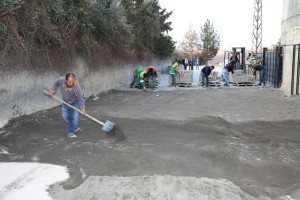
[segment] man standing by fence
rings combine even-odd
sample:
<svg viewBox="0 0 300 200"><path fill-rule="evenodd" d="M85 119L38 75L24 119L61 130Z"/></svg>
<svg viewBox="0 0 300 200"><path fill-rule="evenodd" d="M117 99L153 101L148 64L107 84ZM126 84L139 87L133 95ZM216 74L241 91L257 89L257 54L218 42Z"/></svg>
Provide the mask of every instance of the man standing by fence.
<svg viewBox="0 0 300 200"><path fill-rule="evenodd" d="M249 66L251 66L253 71L253 75L255 76L255 81L256 79L256 71L259 71L260 73L260 81L258 85L259 85L263 84L265 87L265 67L260 64L256 64L252 65Z"/></svg>

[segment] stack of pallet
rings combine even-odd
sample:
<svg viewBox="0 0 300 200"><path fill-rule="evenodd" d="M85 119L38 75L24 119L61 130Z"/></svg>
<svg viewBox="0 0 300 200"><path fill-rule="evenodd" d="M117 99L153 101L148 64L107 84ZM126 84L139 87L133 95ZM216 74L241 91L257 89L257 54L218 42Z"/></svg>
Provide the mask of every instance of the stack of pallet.
<svg viewBox="0 0 300 200"><path fill-rule="evenodd" d="M176 74L176 84L179 86L192 86L193 80L193 71L187 70L181 70L181 74ZM172 79L170 75L169 77L169 82L170 86L172 82Z"/></svg>
<svg viewBox="0 0 300 200"><path fill-rule="evenodd" d="M218 72L217 71L213 71L212 73L211 71L211 74L209 78L209 81L218 81Z"/></svg>
<svg viewBox="0 0 300 200"><path fill-rule="evenodd" d="M243 76L244 74L243 70L234 70L235 75L238 76Z"/></svg>
<svg viewBox="0 0 300 200"><path fill-rule="evenodd" d="M209 80L210 82L214 82L219 81L218 74L218 73L216 70L215 72L211 72L210 77L209 75ZM200 72L199 81L201 84L202 80L201 74Z"/></svg>
<svg viewBox="0 0 300 200"><path fill-rule="evenodd" d="M235 75L230 74L228 79L230 83L253 83L255 82L254 77L247 74L239 73L241 72L236 72L236 71L240 71L241 70L237 70L235 71Z"/></svg>

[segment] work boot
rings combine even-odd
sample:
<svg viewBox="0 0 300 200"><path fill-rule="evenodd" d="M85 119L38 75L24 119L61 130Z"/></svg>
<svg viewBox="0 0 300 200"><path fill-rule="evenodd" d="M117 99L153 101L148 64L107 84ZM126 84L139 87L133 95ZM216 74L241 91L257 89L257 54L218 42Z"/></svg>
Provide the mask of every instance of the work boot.
<svg viewBox="0 0 300 200"><path fill-rule="evenodd" d="M77 137L74 133L70 132L72 133L68 133L67 136L70 137Z"/></svg>

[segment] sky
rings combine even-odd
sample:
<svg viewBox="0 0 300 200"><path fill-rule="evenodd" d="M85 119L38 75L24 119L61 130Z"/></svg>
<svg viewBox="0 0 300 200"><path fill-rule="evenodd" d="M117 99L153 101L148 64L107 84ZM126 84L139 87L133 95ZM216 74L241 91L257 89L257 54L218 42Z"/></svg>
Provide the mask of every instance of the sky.
<svg viewBox="0 0 300 200"><path fill-rule="evenodd" d="M199 33L206 20L209 19L214 26L215 30L220 34L220 41L221 39L220 48L223 49L230 49L233 47L244 47L249 50L251 49L252 41L253 20L254 12L254 0L159 0L160 6L166 9L167 12L174 11L168 21L172 22L172 27L173 29L169 34L177 44L182 41L187 30L191 27ZM281 24L282 0L262 0L262 41L263 47L270 47L278 42L281 34Z"/></svg>

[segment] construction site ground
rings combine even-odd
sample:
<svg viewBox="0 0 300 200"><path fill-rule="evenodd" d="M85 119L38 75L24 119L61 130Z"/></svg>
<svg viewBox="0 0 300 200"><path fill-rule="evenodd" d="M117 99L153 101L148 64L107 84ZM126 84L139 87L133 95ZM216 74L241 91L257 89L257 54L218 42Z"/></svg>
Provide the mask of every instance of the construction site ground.
<svg viewBox="0 0 300 200"><path fill-rule="evenodd" d="M187 197L188 193L195 194L195 198L189 197L197 200L199 196L207 194L207 199L300 199L300 101L298 97L287 96L278 89L270 87L240 87L236 86L203 88L195 81L192 87L168 87L168 74L162 74L157 90L145 92L122 84L119 88L98 95L99 99L93 102L92 97L86 101L87 113L102 121L111 120L117 125L114 131L108 134L103 133L100 125L81 115L79 123L81 129L75 138L67 138L66 125L62 120L60 106L11 120L8 125L0 130L0 145L10 154L0 154L0 162L30 162L49 163L69 167L70 178L66 181L52 186L49 191L52 198L58 199L185 199L170 188L182 189L180 195ZM199 71L194 73L194 80L199 80ZM200 180L204 183L200 187L194 184ZM158 190L163 190L157 195L161 198L154 198Z"/></svg>

